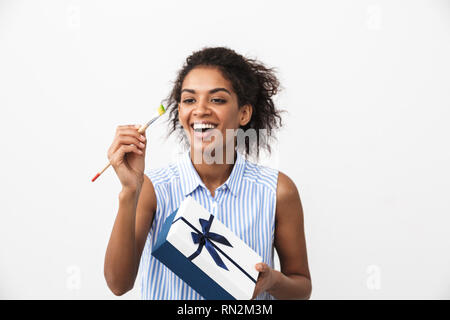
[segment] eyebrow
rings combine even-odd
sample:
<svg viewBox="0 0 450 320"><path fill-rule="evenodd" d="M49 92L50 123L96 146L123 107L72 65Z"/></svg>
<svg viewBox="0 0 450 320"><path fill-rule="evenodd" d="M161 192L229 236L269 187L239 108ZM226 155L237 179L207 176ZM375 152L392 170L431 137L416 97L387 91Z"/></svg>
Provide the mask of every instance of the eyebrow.
<svg viewBox="0 0 450 320"><path fill-rule="evenodd" d="M225 88L216 88L209 90L209 93L212 94L218 92L223 91L227 93L231 96L231 92ZM181 90L181 93L186 92L188 92L194 94L196 93L196 91L192 89L188 89L186 88Z"/></svg>

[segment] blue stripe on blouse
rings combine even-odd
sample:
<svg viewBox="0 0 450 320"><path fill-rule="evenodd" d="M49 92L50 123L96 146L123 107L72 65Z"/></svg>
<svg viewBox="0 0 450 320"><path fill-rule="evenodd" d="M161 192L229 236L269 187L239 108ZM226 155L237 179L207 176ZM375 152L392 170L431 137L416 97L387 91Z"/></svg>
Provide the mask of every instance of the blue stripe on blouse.
<svg viewBox="0 0 450 320"><path fill-rule="evenodd" d="M214 198L200 178L191 161L188 151L177 162L171 164L164 168L146 170L146 174L152 182L155 190L157 201L157 207L152 226L149 232L140 262L141 290L142 299L203 300L201 296L164 265L151 255L152 247L156 243L157 237L165 220L173 211L177 209L185 197L190 195L231 230L262 257L264 263L273 268L275 215L276 203L276 191L278 176L277 170L256 164L247 160L238 152L233 170L225 183L216 189ZM262 293L255 298L259 300L275 299L267 293Z"/></svg>

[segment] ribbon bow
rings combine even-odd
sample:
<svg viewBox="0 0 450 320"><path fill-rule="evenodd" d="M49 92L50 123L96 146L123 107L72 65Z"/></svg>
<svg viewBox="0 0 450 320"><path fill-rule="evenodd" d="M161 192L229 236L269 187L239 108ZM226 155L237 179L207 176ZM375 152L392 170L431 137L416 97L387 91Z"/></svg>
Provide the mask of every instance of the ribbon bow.
<svg viewBox="0 0 450 320"><path fill-rule="evenodd" d="M191 232L192 238L194 243L199 245L197 249L188 259L192 260L199 255L204 247L205 247L217 265L221 267L226 270L228 269L220 257L216 250L216 245L212 241L220 243L224 245L232 247L232 246L226 238L216 233L209 232L214 217L212 214L209 219L210 220L198 219L202 227L202 232L200 232L195 228L196 232Z"/></svg>

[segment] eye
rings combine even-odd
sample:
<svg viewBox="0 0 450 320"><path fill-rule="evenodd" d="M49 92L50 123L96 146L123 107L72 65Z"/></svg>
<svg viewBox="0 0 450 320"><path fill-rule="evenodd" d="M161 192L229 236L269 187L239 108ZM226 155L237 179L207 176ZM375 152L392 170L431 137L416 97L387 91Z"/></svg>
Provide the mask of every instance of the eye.
<svg viewBox="0 0 450 320"><path fill-rule="evenodd" d="M226 103L226 100L219 98L213 98L212 101L213 102L217 104L222 104Z"/></svg>
<svg viewBox="0 0 450 320"><path fill-rule="evenodd" d="M195 100L191 98L186 98L188 99L184 99L183 102L183 103L188 104L190 104L194 102Z"/></svg>

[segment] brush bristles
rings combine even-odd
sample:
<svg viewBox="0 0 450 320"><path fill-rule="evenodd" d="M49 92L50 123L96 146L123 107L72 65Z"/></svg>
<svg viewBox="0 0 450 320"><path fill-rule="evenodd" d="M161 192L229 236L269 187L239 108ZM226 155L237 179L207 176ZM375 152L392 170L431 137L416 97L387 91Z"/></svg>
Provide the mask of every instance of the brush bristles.
<svg viewBox="0 0 450 320"><path fill-rule="evenodd" d="M160 116L165 113L166 110L165 109L163 105L161 104L158 109L158 112Z"/></svg>

